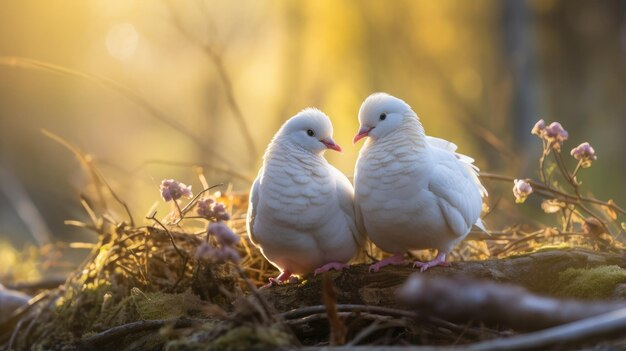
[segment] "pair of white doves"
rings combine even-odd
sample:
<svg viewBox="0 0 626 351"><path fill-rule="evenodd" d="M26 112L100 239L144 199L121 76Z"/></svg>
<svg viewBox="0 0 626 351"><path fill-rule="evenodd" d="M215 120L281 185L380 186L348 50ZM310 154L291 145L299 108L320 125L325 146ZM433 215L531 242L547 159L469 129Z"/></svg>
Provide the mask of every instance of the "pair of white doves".
<svg viewBox="0 0 626 351"><path fill-rule="evenodd" d="M249 237L268 260L282 272L277 278L270 279L271 283L286 281L292 274L321 273L334 269L340 270L348 267L348 263L358 252L368 237L379 248L393 255L370 266L370 270L377 272L384 266L405 264L404 253L409 250L437 248L438 253L434 261L413 263L423 271L438 265L446 265L445 258L452 248L466 236L474 224L484 230L480 217L483 196L488 195L478 179L478 170L470 157L456 153L456 144L426 135L418 117L404 101L384 93L374 93L364 101L359 111L360 129L353 142L368 137L356 163L353 187L347 177L327 162L322 153L328 149L342 151L332 138L333 128L328 116L314 108L305 109L284 123L268 146L263 159L263 165L251 189L247 223Z"/></svg>

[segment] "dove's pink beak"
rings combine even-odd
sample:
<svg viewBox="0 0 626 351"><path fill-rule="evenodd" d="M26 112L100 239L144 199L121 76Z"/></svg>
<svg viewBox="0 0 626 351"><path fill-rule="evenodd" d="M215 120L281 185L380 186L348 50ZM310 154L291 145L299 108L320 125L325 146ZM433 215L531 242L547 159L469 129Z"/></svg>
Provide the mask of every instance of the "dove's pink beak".
<svg viewBox="0 0 626 351"><path fill-rule="evenodd" d="M370 131L375 128L373 127L368 127L364 126L360 128L359 132L355 136L353 140L353 143L355 143L359 141L359 140L368 136Z"/></svg>
<svg viewBox="0 0 626 351"><path fill-rule="evenodd" d="M326 139L320 141L329 149L332 149L337 151L340 152L342 151L341 147L337 144L330 138Z"/></svg>

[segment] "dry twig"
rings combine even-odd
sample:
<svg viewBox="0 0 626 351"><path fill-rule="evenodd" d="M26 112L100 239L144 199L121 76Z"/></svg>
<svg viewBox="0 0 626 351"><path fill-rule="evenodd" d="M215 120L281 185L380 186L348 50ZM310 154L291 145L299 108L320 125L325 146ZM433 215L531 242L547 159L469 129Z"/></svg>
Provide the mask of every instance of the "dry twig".
<svg viewBox="0 0 626 351"><path fill-rule="evenodd" d="M441 317L454 322L481 321L489 325L505 326L518 330L538 330L580 320L612 311L622 308L626 309L626 303L620 302L583 302L575 300L561 300L535 295L520 287L458 277L454 279L416 274L412 274L402 288L401 295L402 299L414 307L420 312ZM517 301L513 305L510 301Z"/></svg>

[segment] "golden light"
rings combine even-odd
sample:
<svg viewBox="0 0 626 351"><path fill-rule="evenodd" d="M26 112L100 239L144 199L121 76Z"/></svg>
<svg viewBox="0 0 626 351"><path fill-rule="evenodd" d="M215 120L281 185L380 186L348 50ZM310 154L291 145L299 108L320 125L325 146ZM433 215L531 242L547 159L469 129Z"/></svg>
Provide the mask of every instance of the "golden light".
<svg viewBox="0 0 626 351"><path fill-rule="evenodd" d="M139 35L134 26L129 23L118 23L111 27L108 32L105 40L106 44L107 50L111 56L119 60L127 60L133 57L139 42Z"/></svg>

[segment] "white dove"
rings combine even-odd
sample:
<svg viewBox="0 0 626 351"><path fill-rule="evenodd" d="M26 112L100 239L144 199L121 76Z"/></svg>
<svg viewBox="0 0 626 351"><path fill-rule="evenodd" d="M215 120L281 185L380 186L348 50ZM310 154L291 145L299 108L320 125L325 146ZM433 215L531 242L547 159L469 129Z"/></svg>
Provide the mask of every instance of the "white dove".
<svg viewBox="0 0 626 351"><path fill-rule="evenodd" d="M248 233L251 241L260 248L265 258L281 271L279 277L270 279L270 284L287 280L293 274L299 275L314 271L316 275L333 269L340 270L348 267L347 262L355 256L361 241L355 221L354 190L347 177L328 163L323 156L325 149L342 150L332 139L333 129L330 119L322 112L309 107L286 121L266 148L263 165L251 189L247 221Z"/></svg>
<svg viewBox="0 0 626 351"><path fill-rule="evenodd" d="M485 230L480 215L482 207L482 196L488 195L478 178L478 169L470 157L456 153L457 145L442 139L426 136L420 121L409 105L402 100L384 93L376 93L369 96L362 104L359 113L360 129L353 142L369 136L360 152L355 169L355 199L356 209L363 218L363 224L372 242L381 249L394 255L370 266L370 270L377 272L381 267L391 264L397 265L404 264L403 254L408 250L437 248L438 254L434 260L427 262L415 262L413 267L421 267L421 271L440 265L446 265L446 254L469 233L473 224Z"/></svg>

